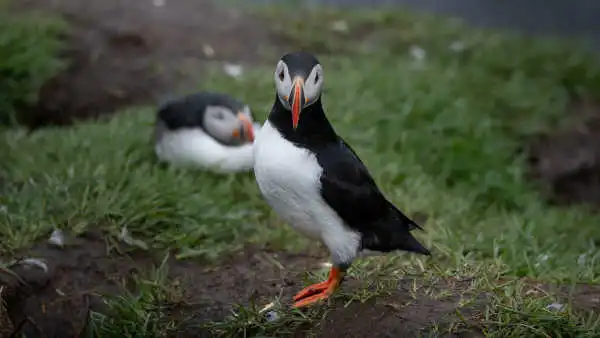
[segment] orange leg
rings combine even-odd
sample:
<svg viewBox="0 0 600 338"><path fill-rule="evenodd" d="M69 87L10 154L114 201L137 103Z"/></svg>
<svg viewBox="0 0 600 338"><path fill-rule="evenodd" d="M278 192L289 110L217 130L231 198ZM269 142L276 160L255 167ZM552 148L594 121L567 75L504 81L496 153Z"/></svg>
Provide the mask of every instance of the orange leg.
<svg viewBox="0 0 600 338"><path fill-rule="evenodd" d="M326 299L338 289L344 274L338 267L332 267L329 276L327 280L307 287L301 291L293 298L295 302L294 307L298 308L313 304L321 300Z"/></svg>
<svg viewBox="0 0 600 338"><path fill-rule="evenodd" d="M332 278L332 273L330 272L328 279L325 281L314 284L307 287L303 289L294 296L293 299L294 301L298 301L318 293L324 292L327 288L331 282Z"/></svg>

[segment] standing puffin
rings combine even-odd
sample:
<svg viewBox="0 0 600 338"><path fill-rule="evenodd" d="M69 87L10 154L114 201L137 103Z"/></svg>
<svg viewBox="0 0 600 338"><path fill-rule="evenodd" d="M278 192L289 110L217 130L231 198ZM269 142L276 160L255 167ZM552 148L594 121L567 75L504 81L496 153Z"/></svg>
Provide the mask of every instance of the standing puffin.
<svg viewBox="0 0 600 338"><path fill-rule="evenodd" d="M210 92L200 92L169 101L160 107L157 114L154 137L155 147L155 152L159 160L178 166L193 166L221 173L248 171L252 169L252 144L256 127L253 123L253 118L249 107L225 94Z"/></svg>
<svg viewBox="0 0 600 338"><path fill-rule="evenodd" d="M410 231L420 227L389 202L380 191L364 164L346 142L336 133L325 115L321 101L321 92L324 79L323 68L314 55L303 52L285 54L279 61L275 70L276 97L271 111L254 143L254 172L260 191L267 202L284 221L309 238L322 241L330 251L332 262L329 278L325 281L305 288L294 297L295 307L302 307L327 298L339 287L347 270L358 255L362 252L382 253L400 250L430 255L429 251L412 236Z"/></svg>

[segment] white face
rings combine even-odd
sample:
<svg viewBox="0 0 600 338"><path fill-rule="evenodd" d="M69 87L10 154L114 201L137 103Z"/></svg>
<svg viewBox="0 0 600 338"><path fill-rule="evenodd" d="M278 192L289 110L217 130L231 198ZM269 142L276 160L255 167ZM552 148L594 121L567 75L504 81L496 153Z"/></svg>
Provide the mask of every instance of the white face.
<svg viewBox="0 0 600 338"><path fill-rule="evenodd" d="M253 121L250 109L247 105L241 112L233 112L229 107L217 106L207 106L204 116L204 128L207 133L214 138L226 144L233 145L237 145L253 141L249 139L251 132L253 136L252 125Z"/></svg>
<svg viewBox="0 0 600 338"><path fill-rule="evenodd" d="M288 99L293 90L294 82L295 79L290 74L287 66L281 59L277 64L274 76L274 78L279 99L286 109L291 109ZM318 98L320 96L324 78L322 66L317 63L312 69L307 78L303 79L303 89L306 102L303 103L303 108L315 102Z"/></svg>

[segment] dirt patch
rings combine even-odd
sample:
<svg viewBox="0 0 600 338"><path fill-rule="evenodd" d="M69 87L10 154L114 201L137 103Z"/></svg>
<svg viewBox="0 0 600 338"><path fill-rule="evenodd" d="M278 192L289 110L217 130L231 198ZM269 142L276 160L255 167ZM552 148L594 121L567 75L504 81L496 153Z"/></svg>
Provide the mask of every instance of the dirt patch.
<svg viewBox="0 0 600 338"><path fill-rule="evenodd" d="M216 2L205 0L147 1L95 0L20 0L14 2L17 10L46 10L61 14L72 26L68 39L68 46L64 56L71 63L69 68L47 83L41 89L39 103L27 116L25 122L34 127L50 124L70 124L73 120L100 116L127 105L154 102L181 88L196 87L201 80L202 70L207 62L229 62L247 65L259 61L259 51L276 46L275 40L261 21L233 7L216 6Z"/></svg>
<svg viewBox="0 0 600 338"><path fill-rule="evenodd" d="M203 268L200 275L192 262L181 262L169 268L176 283L185 286L183 300L176 308L177 316L184 322L178 334L198 336L206 331L193 328L210 321L222 321L230 314L236 304L247 305L251 303L260 304L266 304L278 297L283 297L291 300L291 296L302 287L302 280L305 273L319 268L319 264L327 258L322 255L315 255L293 254L250 249L246 249L216 266Z"/></svg>
<svg viewBox="0 0 600 338"><path fill-rule="evenodd" d="M59 248L47 243L40 243L23 253L22 258L40 258L47 264L48 272L35 265L19 264L10 267L18 277L5 272L0 274L1 296L6 306L6 313L13 329L17 327L28 336L38 336L42 332L49 337L74 337L85 328L90 311L106 313L107 309L102 300L101 295L118 295L127 290L134 292L132 279L138 276L146 276L149 270L159 265L165 255L151 255L137 251L127 253L125 248L101 235L92 233L77 238L65 248ZM323 258L306 255L279 254L247 249L225 260L217 267L211 267L191 261L178 261L172 258L168 263L169 286L176 285L181 292L174 302L181 318L197 324L213 320L221 320L229 314L235 304L246 304L252 299L272 299L283 292L287 294L300 287L301 275L304 271L314 269ZM0 316L0 323L7 322L6 316ZM194 331L195 336L203 335L205 331Z"/></svg>
<svg viewBox="0 0 600 338"><path fill-rule="evenodd" d="M547 293L555 295L558 301L562 304L569 304L575 312L583 313L584 317L589 312L597 313L600 312L600 285L582 284L577 284L569 286L561 285L550 285L539 283L534 283L529 290L529 294L535 294L542 290Z"/></svg>
<svg viewBox="0 0 600 338"><path fill-rule="evenodd" d="M572 122L566 127L553 133L539 136L529 147L529 162L531 170L531 176L535 179L541 181L549 200L553 203L562 204L587 203L600 208L600 104L590 101L578 101L571 104L568 111Z"/></svg>
<svg viewBox="0 0 600 338"><path fill-rule="evenodd" d="M431 334L442 337L446 336L444 331L451 331L453 337L479 337L472 327L474 322L461 323L456 314L458 310L464 318L472 318L485 309L485 296L469 294L469 286L472 280L442 280L430 285L424 285L422 280L417 281L408 278L397 282L397 286L390 294L370 299L364 303L354 302L347 307L342 304L338 304L330 311L321 324L322 330L319 336L324 338L336 336L343 337L410 337L427 336ZM472 299L468 302L463 302L466 306L462 308L461 301Z"/></svg>

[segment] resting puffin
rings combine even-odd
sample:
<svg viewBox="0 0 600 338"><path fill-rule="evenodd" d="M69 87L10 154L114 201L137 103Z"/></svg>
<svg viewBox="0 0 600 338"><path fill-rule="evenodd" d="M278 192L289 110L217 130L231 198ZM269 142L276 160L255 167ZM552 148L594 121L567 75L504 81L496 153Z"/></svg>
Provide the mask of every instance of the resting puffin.
<svg viewBox="0 0 600 338"><path fill-rule="evenodd" d="M248 171L252 169L252 145L255 130L261 127L253 125L253 118L249 107L226 94L211 92L200 92L169 101L158 108L154 136L155 152L159 160L178 166L190 166L210 170L221 173Z"/></svg>
<svg viewBox="0 0 600 338"><path fill-rule="evenodd" d="M323 68L315 56L305 52L297 52L283 55L275 69L276 98L271 111L254 143L254 172L260 190L264 198L280 217L298 231L310 238L322 241L331 253L332 265L327 281L309 286L294 296L295 307L302 307L327 298L339 287L346 271L361 252L382 253L400 250L430 255L429 251L412 236L410 231L420 227L389 202L380 191L364 164L348 144L336 133L325 115L321 101L321 92L324 79Z"/></svg>

